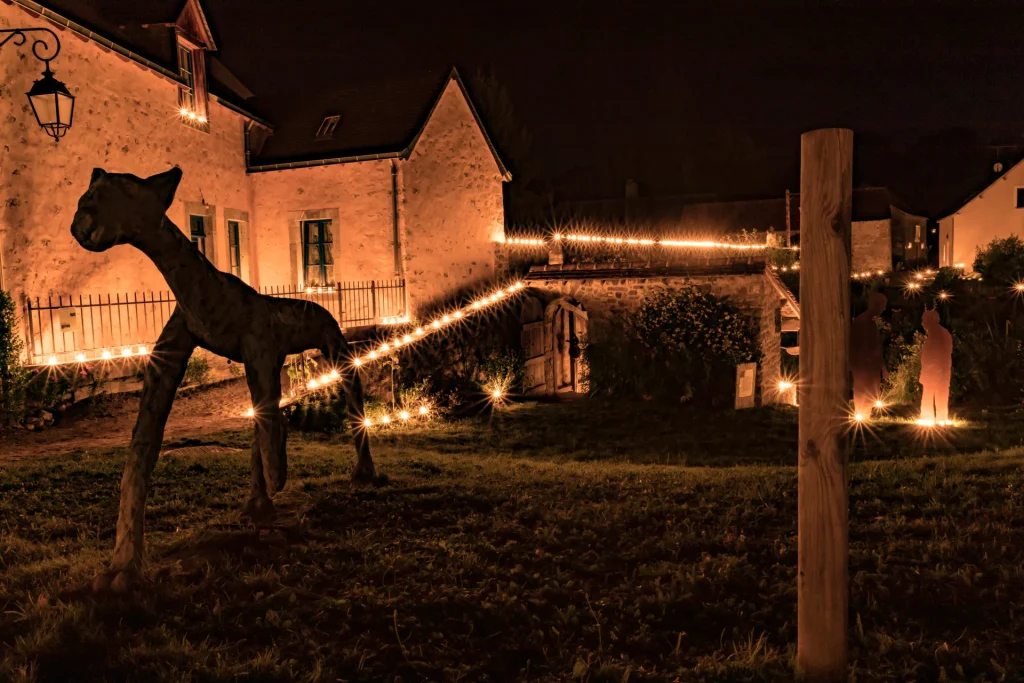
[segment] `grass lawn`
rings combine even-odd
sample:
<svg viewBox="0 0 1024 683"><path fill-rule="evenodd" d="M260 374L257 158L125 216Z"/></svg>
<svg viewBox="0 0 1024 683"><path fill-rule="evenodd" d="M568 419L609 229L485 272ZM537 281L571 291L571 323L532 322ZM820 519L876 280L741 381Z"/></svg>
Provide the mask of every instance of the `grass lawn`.
<svg viewBox="0 0 1024 683"><path fill-rule="evenodd" d="M263 531L231 525L247 494L249 434L231 431L206 440L228 452L197 454L194 449L165 455L156 470L147 516L149 564L146 593L97 598L82 589L111 553L123 450L75 452L0 468L0 681L505 681L509 680L666 681L791 680L796 627L796 530L795 411L769 408L716 419L648 404L625 407L585 401L565 405L518 405L485 419L375 436L375 457L388 481L364 490L347 484L354 454L346 441L291 434L289 486L279 497L281 524ZM979 415L972 424L924 441L906 424L883 424L858 439L851 474L851 659L854 681L1015 681L1024 678L1024 492L1020 474L1024 449L976 453L985 443L1016 447L1024 434L1019 415Z"/></svg>

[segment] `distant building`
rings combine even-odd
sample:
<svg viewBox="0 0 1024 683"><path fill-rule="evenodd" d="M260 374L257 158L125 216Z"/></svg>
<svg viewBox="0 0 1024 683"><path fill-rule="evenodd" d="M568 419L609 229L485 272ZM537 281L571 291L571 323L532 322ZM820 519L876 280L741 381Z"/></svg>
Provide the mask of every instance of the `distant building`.
<svg viewBox="0 0 1024 683"><path fill-rule="evenodd" d="M939 221L939 267L963 267L966 272L973 272L973 263L977 250L995 239L1016 235L1024 238L1024 161L1012 165L982 190L970 198L957 209Z"/></svg>
<svg viewBox="0 0 1024 683"><path fill-rule="evenodd" d="M24 96L43 69L27 47L6 46L0 54L0 134L6 147L0 160L0 189L4 201L0 225L0 285L21 299L75 296L131 298L166 288L161 274L142 253L125 245L97 255L80 248L70 234L70 223L94 167L148 176L178 165L185 174L168 215L215 266L259 288L274 287L296 290L345 282L403 281L386 315L413 314L424 305L494 276L496 246L504 237L503 183L512 178L497 154L457 72L431 74L407 83L373 83L352 92L332 89L327 69L316 91L271 107L278 119L270 122L250 110L251 93L217 57L219 47L199 0L156 3L112 3L101 0L8 0L0 6L0 26L50 28L59 36L63 49L50 66L76 97L73 127L57 144L40 130ZM54 310L34 321L29 354L71 354L84 348L155 341L154 331L101 331L103 336L89 342L52 328ZM151 322L153 310L135 307L130 314ZM59 311L64 318L82 321L82 312Z"/></svg>

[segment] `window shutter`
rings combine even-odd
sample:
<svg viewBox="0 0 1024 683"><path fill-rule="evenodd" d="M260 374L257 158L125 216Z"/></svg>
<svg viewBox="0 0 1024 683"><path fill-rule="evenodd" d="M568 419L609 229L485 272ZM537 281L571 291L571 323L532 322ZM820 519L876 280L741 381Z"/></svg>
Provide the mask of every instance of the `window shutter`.
<svg viewBox="0 0 1024 683"><path fill-rule="evenodd" d="M239 255L240 275L242 280L248 284L251 284L250 263L250 255L249 226L248 222L243 222L239 221Z"/></svg>
<svg viewBox="0 0 1024 683"><path fill-rule="evenodd" d="M289 245L290 267L291 282L300 287L304 286L304 277L301 254L302 245L301 234L302 225L301 221L293 221L289 227Z"/></svg>
<svg viewBox="0 0 1024 683"><path fill-rule="evenodd" d="M214 267L219 269L217 257L219 252L216 247L217 241L217 231L215 221L215 215L211 206L205 217L205 227L207 235L206 240L206 254L207 258Z"/></svg>

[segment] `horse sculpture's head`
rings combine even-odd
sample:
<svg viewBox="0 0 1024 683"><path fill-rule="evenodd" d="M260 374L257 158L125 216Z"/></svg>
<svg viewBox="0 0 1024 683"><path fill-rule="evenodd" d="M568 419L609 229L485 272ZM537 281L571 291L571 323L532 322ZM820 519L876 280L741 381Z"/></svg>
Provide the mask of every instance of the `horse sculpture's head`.
<svg viewBox="0 0 1024 683"><path fill-rule="evenodd" d="M146 178L140 178L131 174L109 173L96 167L93 171L88 189L81 197L71 227L72 234L82 247L91 251L100 252L119 244L133 244L142 235L160 225L167 210L171 204L182 175L181 170L177 168Z"/></svg>

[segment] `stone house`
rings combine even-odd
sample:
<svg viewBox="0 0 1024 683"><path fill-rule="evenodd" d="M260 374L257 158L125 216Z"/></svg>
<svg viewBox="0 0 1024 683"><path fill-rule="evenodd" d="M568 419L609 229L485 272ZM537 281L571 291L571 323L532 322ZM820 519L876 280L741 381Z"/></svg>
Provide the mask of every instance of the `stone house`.
<svg viewBox="0 0 1024 683"><path fill-rule="evenodd" d="M68 354L123 343L152 342L159 330L141 328L161 319L155 306L126 306L127 324L118 316L118 331L87 338L85 301L126 300L166 289L159 271L138 251L125 245L97 255L81 249L69 234L70 221L94 167L146 176L179 166L185 174L168 215L218 268L232 272L254 287L289 293L333 291L335 285L372 298L389 289L386 311L372 301L373 315L359 314L363 324L415 314L422 306L494 277L496 245L504 239L503 183L512 179L497 153L457 71L429 74L413 83L371 85L361 91L338 92L322 86L299 107L271 121L250 110L251 93L218 58L221 46L199 0L162 3L104 3L100 0L4 0L0 5L0 28L46 27L58 35L62 48L50 67L76 98L72 128L56 143L40 129L24 95L43 68L28 48L9 43L0 53L0 126L4 147L0 163L0 287L46 311L31 320L29 357ZM334 312L342 318L349 314L340 296Z"/></svg>
<svg viewBox="0 0 1024 683"><path fill-rule="evenodd" d="M981 190L972 196L951 213L939 220L939 267L961 267L967 272L973 272L973 263L977 250L995 239L1000 239L1015 235L1024 237L1024 159L1010 166Z"/></svg>

